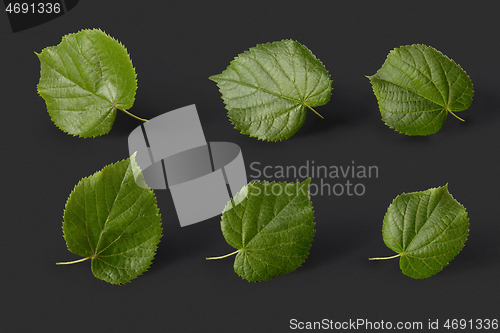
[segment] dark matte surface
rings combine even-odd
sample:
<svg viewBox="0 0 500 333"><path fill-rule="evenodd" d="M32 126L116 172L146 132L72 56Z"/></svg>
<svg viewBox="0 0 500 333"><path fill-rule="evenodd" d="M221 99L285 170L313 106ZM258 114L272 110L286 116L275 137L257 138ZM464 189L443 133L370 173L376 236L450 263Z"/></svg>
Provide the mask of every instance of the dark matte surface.
<svg viewBox="0 0 500 333"><path fill-rule="evenodd" d="M1 277L1 331L12 332L288 332L290 318L311 322L326 318L341 322L361 318L373 321L422 321L426 327L428 320L498 318L500 261L498 205L500 124L499 105L499 7L497 1L251 1L165 1L153 8L142 1L106 1L86 0L55 21L15 34L7 33L2 22L0 83L2 120L0 140L2 184ZM110 134L93 140L67 136L53 125L36 90L39 76L39 62L34 52L59 43L64 34L95 26L102 29L126 45L138 74L137 100L131 112L147 119L191 103L197 105L207 141L230 141L241 146L250 181L256 172L249 167L253 161L272 166L300 166L305 164L347 166L352 164L379 167L378 178L349 180L366 185L364 196L314 196L317 230L308 261L295 272L266 282L250 283L239 278L232 270L233 259L206 262L204 258L232 252L220 233L219 217L185 228L180 228L169 192L156 191L165 233L150 271L125 286L113 286L92 277L89 262L68 266L55 266L55 262L77 259L67 249L60 229L65 201L76 182L106 165L128 157L127 136L138 125L137 121L120 113ZM327 118L323 121L310 112L304 125L291 139L278 143L263 142L240 134L230 125L216 85L207 78L222 71L237 54L259 43L279 40L292 37L307 46L325 65L332 77L334 90L331 102L316 109ZM429 44L452 58L469 73L476 91L471 109L458 114L466 120L465 124L449 116L441 132L427 137L406 137L383 125L367 75L375 74L392 48L413 43ZM435 277L416 281L401 274L397 260L379 262L367 261L368 257L393 255L382 241L381 228L385 211L395 195L447 184L454 197L468 209L471 224L469 240L454 261ZM347 179L327 179L328 184L345 183Z"/></svg>

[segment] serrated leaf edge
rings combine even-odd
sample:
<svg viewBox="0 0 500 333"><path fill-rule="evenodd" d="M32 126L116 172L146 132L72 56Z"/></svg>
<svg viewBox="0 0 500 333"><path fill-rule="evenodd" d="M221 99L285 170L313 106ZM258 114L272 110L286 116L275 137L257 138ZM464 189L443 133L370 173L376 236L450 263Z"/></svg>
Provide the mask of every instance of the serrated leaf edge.
<svg viewBox="0 0 500 333"><path fill-rule="evenodd" d="M37 56L40 62L42 61L40 58L44 51L49 50L58 46L67 39L71 36L79 34L83 32L90 31L96 31L102 33L109 38L116 42L122 47L123 47L129 59L132 64L132 68L134 73L135 81L135 87L132 93L135 101L135 95L138 87L137 84L138 82L136 69L133 65L130 54L124 44L115 38L111 36L99 28L94 28L90 29L82 29L78 31L73 33L69 33L63 36L61 42L56 45L43 48L40 53L34 52ZM59 126L54 119L53 115L49 112L48 112L52 122L63 132L74 137L87 138L93 138L102 136L108 134L112 128L107 132L99 134L93 135L84 135L89 132L90 132L98 126L95 126L91 129L85 132L79 133L71 133ZM116 111L119 110L137 119L145 122L146 120L138 117L132 114L126 110L120 109L110 103L110 107L112 110L105 115L107 116L103 118L103 121L107 119L111 114L113 119L112 123L113 125L116 118ZM37 84L37 94L45 100L43 93L39 89L39 84ZM103 100L108 103L110 101Z"/></svg>
<svg viewBox="0 0 500 333"><path fill-rule="evenodd" d="M122 163L130 159L130 162L127 168L131 168L132 173L135 167L140 173L140 166L136 163L135 158L137 152L134 152L129 158L123 159L116 162L105 165L103 168L95 172L91 175L83 177L73 188L68 197L65 204L64 212L72 195L75 191L78 186L86 180L88 180L94 175L102 171L106 168L113 166L119 163ZM153 252L151 259L143 271L139 273L136 277L129 281L123 282L124 283L118 282L114 283L113 281L102 280L113 285L123 285L130 282L136 278L142 275L149 270L157 253L158 245L157 243ZM92 262L95 259L99 260L99 257L89 256L91 257L85 257L69 262L59 262L55 265L64 265L82 262L91 259ZM148 187L143 189L153 193L154 203L157 204L156 196L154 195L154 191ZM158 237L158 244L163 236L163 230L160 225L161 233ZM67 245L66 240L67 236L64 232L63 226L61 226L63 233L63 237ZM161 219L161 213L158 212L157 216ZM64 222L64 214L63 215L63 224ZM150 240L157 237L154 237L148 240ZM68 247L68 251L70 251Z"/></svg>
<svg viewBox="0 0 500 333"><path fill-rule="evenodd" d="M312 245L316 231L314 228L316 224L314 221L315 218L314 213L315 213L314 208L310 199L310 195L309 186L311 182L311 176L302 182L299 182L300 186L307 185L307 194L309 206L313 215L312 224L313 229L313 233L311 239L311 243L305 254L304 258L304 262L300 264L292 270L286 274L292 273L302 266L309 256L310 252L310 248ZM248 191L248 186L254 183L258 183L262 184L266 186L268 185L273 186L274 184L283 185L285 186L289 184L297 184L297 182L285 182L287 181L278 182L274 181L269 183L266 179L261 181L251 182L244 186L235 196L245 189L245 191ZM216 257L209 257L205 259L207 260L222 259L236 254L235 261L236 263L236 257L241 256L245 252L243 248L222 256ZM237 274L241 279L250 282L254 282L267 281L275 278L282 275L262 279L258 280L249 280L245 278L239 274ZM232 209L233 205L232 204L233 198L231 198L225 208L223 212L227 209ZM298 198L298 195L294 196Z"/></svg>
<svg viewBox="0 0 500 333"><path fill-rule="evenodd" d="M392 49L387 56L383 64L384 64L387 60L396 50L406 48L417 46L420 46L432 49L433 50L444 57L455 65L463 71L470 81L470 77L464 69L457 63L452 59L443 53L439 50L431 46L423 44L413 44L409 45L405 45L398 47ZM439 113L446 112L445 121L449 112L451 114L456 118L464 122L466 121L459 117L453 112L459 112L464 111L468 109L472 103L474 96L474 87L471 81L471 89L472 93L471 100L471 104L466 108L462 110L449 110L447 106L443 106L436 103L432 101L431 102L443 108ZM401 134L411 136L424 136L437 133L441 129L444 124L435 131L435 132L427 134L411 134L406 132L402 132L398 130L393 126L385 121L385 119L382 119L387 126L392 129ZM386 81L382 79L374 78L378 72L370 76L364 76L371 81L378 80L384 81L399 87L425 99L428 100L426 97L422 96L416 92L400 86L394 83ZM372 83L372 89L377 99L377 103L381 111L381 108L379 96ZM422 128L425 128L431 124L428 124Z"/></svg>
<svg viewBox="0 0 500 333"><path fill-rule="evenodd" d="M322 106L326 104L330 101L332 93L333 87L331 87L333 82L330 74L326 67L320 59L308 48L296 40L292 39L283 39L279 41L261 43L256 45L244 51L233 58L230 63L223 72L229 68L233 63L237 61L239 57L245 54L250 53L251 50L260 46L264 46L282 42L290 41L298 44L307 49L316 61L317 60L321 64L326 71L329 82L329 87L331 88L328 94L328 100L323 104L317 106ZM234 126L233 128L237 130L242 134L252 137L256 138L261 141L274 142L280 142L284 140L288 139L292 136L299 130L302 125L294 132L289 136L282 136L272 139L262 138L256 135L252 135L252 134L239 128L237 124L235 124L227 112L226 115L229 119L230 123ZM321 115L310 106L306 104L302 101L297 100L284 96L277 95L271 92L265 90L258 87L249 86L253 88L259 89L265 92L281 98L288 99L299 104L293 108L302 107L308 108L318 115L320 118L325 119ZM208 78L215 82L217 86L226 109L229 113L231 110L226 103L226 102L223 96L222 89L216 79L217 76L221 75L221 73L213 75Z"/></svg>
<svg viewBox="0 0 500 333"><path fill-rule="evenodd" d="M389 206L389 207L395 203L397 199L404 195L411 194L419 194L443 188L452 199L456 202L464 209L465 213L465 217L469 223L468 213L465 207L459 202L453 196L448 189L448 182L444 186L438 187L434 187L423 191L407 192L403 192L394 198ZM450 259L441 269L428 276L421 276L416 277L407 275L405 275L414 279L423 279L431 277L442 271L443 269L451 263L462 250L466 242L467 242L470 230L468 226L466 233L464 242L461 245L460 249L455 256ZM400 257L399 263L401 266L401 260L403 256L410 257L403 252L397 253L399 252L393 251L397 254L389 257L368 258L371 260L386 260L395 258ZM415 273L418 271L414 269Z"/></svg>

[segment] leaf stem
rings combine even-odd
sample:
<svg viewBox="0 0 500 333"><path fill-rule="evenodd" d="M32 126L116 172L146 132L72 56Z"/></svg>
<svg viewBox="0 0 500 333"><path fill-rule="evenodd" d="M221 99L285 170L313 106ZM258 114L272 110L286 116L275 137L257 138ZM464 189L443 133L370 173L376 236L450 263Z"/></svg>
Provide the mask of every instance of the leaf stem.
<svg viewBox="0 0 500 333"><path fill-rule="evenodd" d="M92 258L93 257L87 257L77 260L69 262L59 262L55 264L57 265L66 265L73 264L85 261Z"/></svg>
<svg viewBox="0 0 500 333"><path fill-rule="evenodd" d="M127 111L128 110L118 109L121 111L134 118L143 122L147 122L149 120L141 118Z"/></svg>
<svg viewBox="0 0 500 333"><path fill-rule="evenodd" d="M311 107L308 105L304 103L302 104L304 105L311 110L322 119L323 119L325 118Z"/></svg>
<svg viewBox="0 0 500 333"><path fill-rule="evenodd" d="M448 110L449 114L450 113L456 118L463 122L465 122L465 120L459 117L454 113L452 111Z"/></svg>
<svg viewBox="0 0 500 333"><path fill-rule="evenodd" d="M401 254L400 252L399 254L393 255L395 256L386 257L370 258L368 259L371 260L386 260L396 258L402 255Z"/></svg>
<svg viewBox="0 0 500 333"><path fill-rule="evenodd" d="M238 249L240 250L237 250L233 252L222 256L216 257L207 257L206 260L213 260L222 259L230 256L236 254L242 250L243 249Z"/></svg>

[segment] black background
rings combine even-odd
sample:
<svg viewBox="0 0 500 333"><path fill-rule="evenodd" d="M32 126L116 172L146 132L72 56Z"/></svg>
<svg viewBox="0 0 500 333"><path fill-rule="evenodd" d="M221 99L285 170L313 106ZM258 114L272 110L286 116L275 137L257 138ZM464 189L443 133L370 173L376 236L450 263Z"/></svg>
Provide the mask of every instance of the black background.
<svg viewBox="0 0 500 333"><path fill-rule="evenodd" d="M115 1L85 0L59 19L15 34L5 29L7 15L3 15L0 54L1 129L0 133L2 226L0 231L2 308L0 326L6 332L286 332L292 317L302 321L365 319L373 321L422 321L426 327L428 320L499 318L499 311L499 179L498 173L500 44L497 39L500 26L498 1L160 1ZM207 141L232 141L241 147L250 181L255 173L249 167L252 162L273 166L304 165L308 159L318 165L373 165L379 168L379 178L350 180L366 186L364 196L313 196L317 231L307 262L295 272L266 282L250 283L234 274L231 259L207 262L204 258L233 252L221 234L218 217L181 229L169 191L156 191L165 233L150 271L125 286L114 286L92 277L90 262L58 267L54 262L78 259L66 249L61 229L63 209L69 193L80 179L128 156L127 136L139 123L120 112L109 135L85 140L64 134L51 121L42 98L36 94L40 65L35 53L59 43L63 35L86 28L100 28L126 45L138 75L138 91L132 112L147 119L186 105L196 103ZM222 71L236 55L257 44L292 37L308 47L324 64L333 78L333 94L330 103L316 109L327 119L322 120L310 112L303 127L290 139L279 143L265 142L240 134L232 128L216 85L207 78ZM471 109L458 114L466 120L465 124L450 116L441 131L428 137L408 137L391 130L381 121L376 100L366 75L373 75L381 66L391 48L416 43L433 46L459 63L469 73L476 91ZM461 253L441 272L429 279L415 280L401 274L397 259L375 262L367 258L394 254L383 243L381 232L383 216L392 199L399 194L447 184L453 196L469 210L470 237ZM326 180L332 184L345 180Z"/></svg>

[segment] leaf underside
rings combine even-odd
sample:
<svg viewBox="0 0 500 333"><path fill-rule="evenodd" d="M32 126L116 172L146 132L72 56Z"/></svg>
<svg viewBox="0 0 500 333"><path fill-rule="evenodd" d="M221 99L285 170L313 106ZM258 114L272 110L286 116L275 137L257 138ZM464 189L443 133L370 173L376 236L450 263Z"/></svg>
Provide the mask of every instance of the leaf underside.
<svg viewBox="0 0 500 333"><path fill-rule="evenodd" d="M314 213L308 190L310 178L301 183L280 183L256 182L246 185L239 193L247 191L248 195L237 205L233 207L232 200L222 214L221 225L222 232L228 244L239 250L234 261L234 271L241 277L249 281L264 281L294 271L306 261L315 232Z"/></svg>
<svg viewBox="0 0 500 333"><path fill-rule="evenodd" d="M467 239L469 230L469 221L465 208L451 196L446 185L420 192L404 193L395 198L386 213L383 224L383 238L386 245L400 255L400 268L405 275L418 279L427 278L441 271L462 249Z"/></svg>
<svg viewBox="0 0 500 333"><path fill-rule="evenodd" d="M326 104L330 99L332 89L330 76L323 64L311 52L308 48L296 41L289 40L257 45L237 56L221 74L211 76L210 79L217 83L228 112L228 116L233 125L244 134L266 141L279 141L290 137L297 132L304 122L308 107L320 106Z"/></svg>
<svg viewBox="0 0 500 333"><path fill-rule="evenodd" d="M72 191L66 204L64 214L63 231L67 246L70 252L92 260L91 267L94 276L112 284L125 284L140 275L148 269L153 259L162 234L161 219L156 203L156 198L153 191L137 186L133 175L139 170L133 154L129 159L106 166L100 171L81 180Z"/></svg>
<svg viewBox="0 0 500 333"><path fill-rule="evenodd" d="M98 29L82 31L64 36L60 44L56 46L45 48L38 56L41 65L40 80L37 87L39 95L45 100L48 112L55 125L63 131L69 134L82 137L93 137L105 134L110 131L116 116L117 109L125 110L131 108L134 102L137 87L136 74L129 56L124 46L119 42Z"/></svg>
<svg viewBox="0 0 500 333"><path fill-rule="evenodd" d="M473 87L470 79L464 70L457 64L439 51L429 46L415 44L394 49L389 54L385 62L375 75L368 77L371 83L378 102L383 121L390 127L401 133L408 135L427 135L435 133L441 129L448 114L468 109L472 103Z"/></svg>

